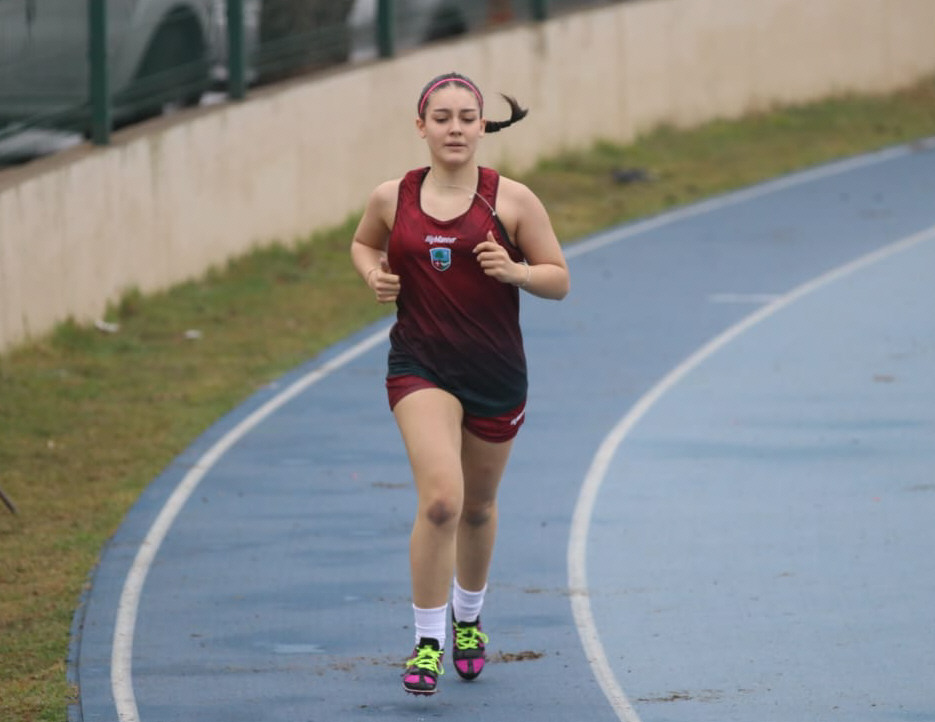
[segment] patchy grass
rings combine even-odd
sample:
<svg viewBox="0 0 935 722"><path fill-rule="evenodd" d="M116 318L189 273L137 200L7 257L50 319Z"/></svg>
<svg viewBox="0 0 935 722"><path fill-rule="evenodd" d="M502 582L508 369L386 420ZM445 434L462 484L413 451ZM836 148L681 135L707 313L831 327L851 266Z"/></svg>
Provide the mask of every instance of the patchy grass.
<svg viewBox="0 0 935 722"><path fill-rule="evenodd" d="M689 132L664 127L628 146L599 142L588 153L570 153L542 161L524 180L542 196L561 238L573 239L615 223L655 213L762 180L835 159L935 134L935 83L928 82L902 93L884 97L849 97L752 116L739 121L716 121ZM649 174L653 181L622 184L613 181L613 171L641 169Z"/></svg>
<svg viewBox="0 0 935 722"><path fill-rule="evenodd" d="M347 249L355 218L340 227L321 231L293 248L275 247L258 251L207 274L205 278L150 297L131 291L106 316L120 327L115 334L66 322L49 336L0 357L0 486L19 505L18 517L0 510L0 720L62 722L75 691L68 687L65 668L70 624L83 587L101 550L143 488L202 431L261 386L385 313L351 269ZM612 225L815 164L935 133L935 84L929 82L892 96L843 98L806 107L782 109L737 121L719 121L691 131L663 128L626 147L600 142L588 151L546 159L521 179L538 193L550 211L559 237L569 241ZM644 170L652 180L632 183L615 182L613 172L628 169Z"/></svg>

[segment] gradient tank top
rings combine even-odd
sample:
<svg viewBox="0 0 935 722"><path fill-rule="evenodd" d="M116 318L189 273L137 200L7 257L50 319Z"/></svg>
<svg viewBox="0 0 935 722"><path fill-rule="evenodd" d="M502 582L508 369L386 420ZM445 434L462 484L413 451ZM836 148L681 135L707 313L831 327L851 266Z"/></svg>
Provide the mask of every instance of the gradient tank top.
<svg viewBox="0 0 935 722"><path fill-rule="evenodd" d="M469 209L462 215L447 221L436 220L421 210L420 191L429 169L421 168L408 172L400 182L396 214L388 245L388 261L392 272L400 276L400 291L397 301L397 320L390 333L389 376L412 374L424 377L458 397L467 413L489 417L509 412L525 400L527 389L527 370L519 319L519 289L485 276L472 250L485 239L489 230L515 261L522 261L522 253L505 238L493 216L499 180L496 170L480 167L477 188Z"/></svg>

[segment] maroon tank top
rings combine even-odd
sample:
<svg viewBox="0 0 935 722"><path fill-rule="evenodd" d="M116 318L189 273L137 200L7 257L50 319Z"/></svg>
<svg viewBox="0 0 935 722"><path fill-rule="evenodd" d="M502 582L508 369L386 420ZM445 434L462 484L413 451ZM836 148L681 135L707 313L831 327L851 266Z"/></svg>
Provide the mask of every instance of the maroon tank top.
<svg viewBox="0 0 935 722"><path fill-rule="evenodd" d="M442 222L421 211L420 191L429 168L411 170L400 182L396 214L388 245L388 260L392 272L400 276L400 291L397 301L397 320L390 333L389 375L414 374L428 379L459 398L466 412L480 416L494 416L508 412L524 401L527 389L526 363L519 321L519 289L484 275L472 249L485 240L489 230L517 263L523 254L505 238L493 213L500 177L493 169L479 168L478 186L469 209L459 217Z"/></svg>

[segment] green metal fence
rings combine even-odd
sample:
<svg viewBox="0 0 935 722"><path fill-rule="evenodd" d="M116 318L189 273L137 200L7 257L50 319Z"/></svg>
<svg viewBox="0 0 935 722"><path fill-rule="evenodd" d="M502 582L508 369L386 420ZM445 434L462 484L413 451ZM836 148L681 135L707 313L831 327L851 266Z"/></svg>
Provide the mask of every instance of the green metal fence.
<svg viewBox="0 0 935 722"><path fill-rule="evenodd" d="M197 102L209 85L212 59L210 0L171 3L166 0L125 2L108 2L104 0L0 0L0 135L8 135L24 127L45 127L91 133L92 108L96 103L109 106L108 121L121 126L160 113L168 103L187 105Z"/></svg>
<svg viewBox="0 0 935 722"><path fill-rule="evenodd" d="M119 0L0 0L0 143L28 129L47 128L81 134L99 144L108 144L112 129L161 114L166 108L198 104L207 92L214 91L234 100L245 97L250 88L344 63L391 57L422 44L511 23L538 20L584 7L608 4L608 0Z"/></svg>

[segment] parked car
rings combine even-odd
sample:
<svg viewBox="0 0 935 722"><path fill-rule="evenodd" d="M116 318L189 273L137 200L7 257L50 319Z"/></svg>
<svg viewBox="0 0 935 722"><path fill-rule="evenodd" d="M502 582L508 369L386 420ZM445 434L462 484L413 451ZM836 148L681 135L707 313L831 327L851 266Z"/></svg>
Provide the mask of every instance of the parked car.
<svg viewBox="0 0 935 722"><path fill-rule="evenodd" d="M428 43L517 21L529 20L533 14L531 0L393 0L393 30L395 51L403 51ZM358 60L372 59L378 55L376 35L378 0L356 0L348 21L351 29L352 42L351 57ZM549 15L608 3L614 0L548 0Z"/></svg>
<svg viewBox="0 0 935 722"><path fill-rule="evenodd" d="M226 79L227 47L227 0L110 0L107 4L108 69L114 125L119 126L157 115L169 104L185 106L197 104L205 91ZM90 124L89 18L87 0L0 0L0 138L18 124L87 131ZM350 43L347 19L353 0L244 0L245 43L248 77L252 83L267 82L315 68L347 61Z"/></svg>
<svg viewBox="0 0 935 722"><path fill-rule="evenodd" d="M120 126L159 114L168 105L194 105L208 88L224 88L227 78L227 0L108 0L107 5L108 67L114 125ZM47 127L87 132L90 126L88 47L89 43L88 0L0 0L0 141L23 127ZM244 0L246 70L249 84L269 82L321 67L377 55L377 0ZM395 51L528 17L531 4L525 0L393 0L393 30ZM589 4L580 0L551 0L550 7Z"/></svg>
<svg viewBox="0 0 935 722"><path fill-rule="evenodd" d="M123 0L107 3L108 70L115 124L123 124L159 113L168 102L188 105L196 103L210 82L210 70L215 60L217 39L213 37L212 0ZM88 3L77 0L0 0L0 124L27 121L34 125L86 129L89 121L89 32Z"/></svg>
<svg viewBox="0 0 935 722"><path fill-rule="evenodd" d="M244 18L245 54L248 82L252 84L270 82L326 66L342 63L348 60L350 51L350 35L347 22L354 0L244 0ZM218 60L213 73L216 85L225 86L227 79L228 53L226 0L214 0L215 35L218 39Z"/></svg>
<svg viewBox="0 0 935 722"><path fill-rule="evenodd" d="M510 1L491 0L393 0L393 33L395 50L400 51L416 47L425 43L456 36L482 28L499 17L491 12L498 7L509 9ZM356 0L348 21L351 30L352 58L362 60L378 56L377 37L377 0Z"/></svg>

